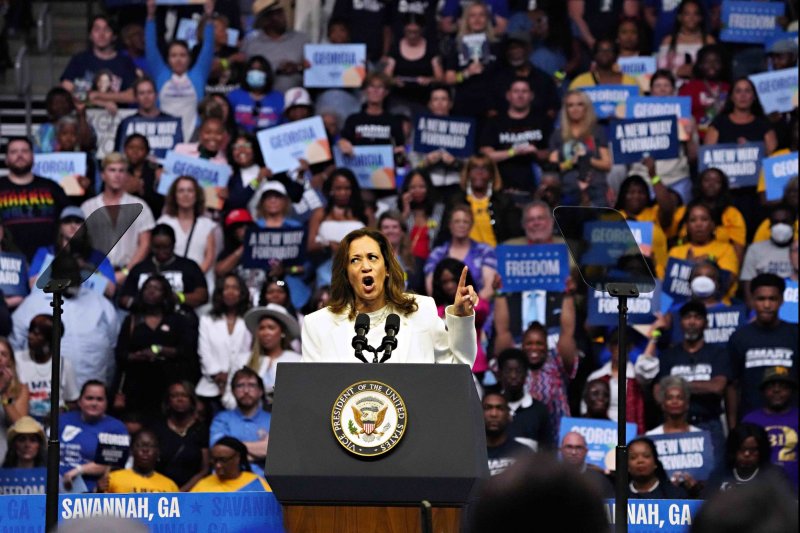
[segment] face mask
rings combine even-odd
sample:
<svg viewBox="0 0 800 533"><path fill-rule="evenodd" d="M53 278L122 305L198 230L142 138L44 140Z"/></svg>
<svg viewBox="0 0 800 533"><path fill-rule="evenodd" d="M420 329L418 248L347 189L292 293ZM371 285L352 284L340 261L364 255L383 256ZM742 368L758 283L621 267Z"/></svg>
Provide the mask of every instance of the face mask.
<svg viewBox="0 0 800 533"><path fill-rule="evenodd" d="M688 342L695 342L699 340L703 335L703 330L699 330L695 331L684 331L684 339Z"/></svg>
<svg viewBox="0 0 800 533"><path fill-rule="evenodd" d="M707 276L698 276L691 281L690 286L692 294L699 298L706 298L712 296L716 290L716 286L714 280Z"/></svg>
<svg viewBox="0 0 800 533"><path fill-rule="evenodd" d="M771 226L771 239L776 245L785 246L792 240L794 233L792 226L785 223L778 223Z"/></svg>
<svg viewBox="0 0 800 533"><path fill-rule="evenodd" d="M263 88L266 84L267 76L266 72L259 70L249 70L246 75L246 81L249 86L253 88Z"/></svg>

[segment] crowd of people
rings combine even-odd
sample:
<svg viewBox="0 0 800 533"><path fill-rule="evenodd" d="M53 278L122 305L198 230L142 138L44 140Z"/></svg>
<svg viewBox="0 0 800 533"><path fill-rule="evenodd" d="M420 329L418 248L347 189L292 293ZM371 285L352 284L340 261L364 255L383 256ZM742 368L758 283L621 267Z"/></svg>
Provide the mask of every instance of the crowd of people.
<svg viewBox="0 0 800 533"><path fill-rule="evenodd" d="M796 493L798 485L798 180L788 180L782 200L767 200L763 175L757 186L738 187L720 167L698 168L699 147L721 143L762 143L765 157L798 151L798 111L765 113L749 74L797 67L797 33L766 46L720 43L720 0L505 1L469 2L335 0L331 9L277 0L206 0L203 5L159 6L148 0L145 6L113 9L90 20L87 50L74 56L46 100L48 119L31 138L11 138L6 146L8 177L0 179L0 250L4 257L23 257L23 286L0 297L0 460L5 468L43 467L47 431L60 433L62 488L68 492L105 492L270 490L263 477L278 363L300 361L303 317L328 305L338 245L352 230L369 227L384 233L403 269L407 292L432 296L443 319L464 267L480 299L474 310L478 344L473 373L483 403L490 472L513 469L518 458L539 451L555 451L610 496L609 473L586 463L588 445L582 433L560 431L563 417L617 420L620 341L615 328L587 324L589 291L574 268L561 291L504 291L495 247L563 244L552 214L557 205L615 207L629 220L650 225L653 243L642 249L653 275L664 281L669 259L689 261L691 295L655 311L651 321L627 332L627 420L637 425L628 456L632 498L698 498L778 472ZM631 84L643 97L689 96L692 108L676 158L623 164L613 161L607 117L599 116L585 88ZM330 144L348 155L359 145L392 145L397 187L372 190L347 167L298 160L296 169L277 173L264 164L257 131L319 115ZM53 297L36 286L37 279L65 248L82 264L97 264L97 273L64 294L60 428L49 428ZM362 88L304 88L304 44L367 44ZM650 435L707 431L713 446L714 474L706 481L684 474L667 476ZM471 118L476 123L475 152L462 158L443 148L425 154L414 151L414 122L418 115ZM305 230L303 261L243 263L249 232L259 229ZM77 229L96 209L138 203L143 210L118 243L95 242ZM230 167L228 186L209 190L190 175L179 176L164 190L163 156L170 151ZM86 154L86 171L69 190L32 172L35 158L55 151ZM97 136L86 116L89 108L136 111L118 127L114 149L97 158ZM655 56L658 69L644 80L621 72L621 58ZM177 124L172 143L134 126L138 119ZM195 43L175 39L177 19L197 22ZM787 1L780 29L797 32L796 4ZM713 321L723 311L739 311L739 321L721 330ZM126 462L103 461L115 445L131 451ZM103 213L110 227L117 223L113 209ZM316 359L325 360L323 344L314 347Z"/></svg>

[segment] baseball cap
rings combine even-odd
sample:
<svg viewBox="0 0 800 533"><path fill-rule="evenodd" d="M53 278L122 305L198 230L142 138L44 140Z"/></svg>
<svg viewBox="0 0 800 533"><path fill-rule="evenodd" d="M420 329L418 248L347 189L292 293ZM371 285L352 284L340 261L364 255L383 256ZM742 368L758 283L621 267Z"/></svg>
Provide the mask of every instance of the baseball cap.
<svg viewBox="0 0 800 533"><path fill-rule="evenodd" d="M228 213L225 219L225 226L230 226L237 223L252 223L253 219L248 210L241 208L235 209Z"/></svg>

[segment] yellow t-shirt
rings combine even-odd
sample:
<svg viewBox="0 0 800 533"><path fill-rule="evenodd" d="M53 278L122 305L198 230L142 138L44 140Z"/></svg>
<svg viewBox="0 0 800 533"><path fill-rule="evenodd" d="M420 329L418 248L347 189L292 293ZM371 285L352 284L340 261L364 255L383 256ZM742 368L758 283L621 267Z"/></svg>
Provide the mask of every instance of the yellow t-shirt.
<svg viewBox="0 0 800 533"><path fill-rule="evenodd" d="M732 242L744 246L746 243L746 224L743 216L739 210L733 206L728 206L724 211L722 215L722 225L715 228L715 240L724 243ZM686 206L681 206L676 209L673 220L669 233L670 238L678 237L682 239L686 239L686 226L680 226L686 212Z"/></svg>
<svg viewBox="0 0 800 533"><path fill-rule="evenodd" d="M242 472L238 478L231 480L221 480L214 473L201 479L189 492L235 492L239 491L248 492L273 492L265 479L251 472Z"/></svg>
<svg viewBox="0 0 800 533"><path fill-rule="evenodd" d="M109 480L108 493L143 493L166 492L179 492L179 487L169 478L157 472L148 477L141 475L130 469L112 471L109 475Z"/></svg>
<svg viewBox="0 0 800 533"><path fill-rule="evenodd" d="M762 241L769 240L771 236L771 225L769 219L764 219L757 229L752 242L758 242ZM798 239L798 222L799 221L795 220L794 225L794 239Z"/></svg>
<svg viewBox="0 0 800 533"><path fill-rule="evenodd" d="M470 233L469 237L473 240L484 243L494 248L497 244L496 239L491 221L491 217L489 211L489 196L482 199L477 199L469 195L467 199L471 207L474 221L473 227Z"/></svg>
<svg viewBox="0 0 800 533"><path fill-rule="evenodd" d="M569 86L569 90L580 89L586 87L593 87L597 86L591 72L585 72L575 77ZM621 85L629 85L636 86L641 94L641 88L635 78L627 74L622 74Z"/></svg>
<svg viewBox="0 0 800 533"><path fill-rule="evenodd" d="M655 265L656 273L657 278L664 279L666 264L668 256L667 239L658 221L658 206L652 206L644 209L637 216L633 217L637 222L649 222L653 223L653 234L652 251L649 255L652 259ZM630 216L623 211L619 211L627 218Z"/></svg>
<svg viewBox="0 0 800 533"><path fill-rule="evenodd" d="M726 293L726 296L731 296L735 293L738 286L739 264L738 258L733 247L730 243L725 243L715 240L703 246L694 246L690 244L686 244L674 247L669 250L669 257L686 260L691 249L693 260L707 259L712 260L722 269L726 270L731 273L731 281L729 289Z"/></svg>

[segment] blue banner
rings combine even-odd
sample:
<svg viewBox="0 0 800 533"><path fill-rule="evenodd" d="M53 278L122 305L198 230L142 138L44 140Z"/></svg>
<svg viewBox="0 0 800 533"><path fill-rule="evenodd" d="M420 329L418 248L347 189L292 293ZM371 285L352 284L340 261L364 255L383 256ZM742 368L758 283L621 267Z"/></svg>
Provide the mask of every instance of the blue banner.
<svg viewBox="0 0 800 533"><path fill-rule="evenodd" d="M428 153L438 150L443 150L456 157L467 158L473 154L476 134L476 124L474 119L457 117L439 117L432 115L421 115L415 118L414 141L413 151L421 153Z"/></svg>
<svg viewBox="0 0 800 533"><path fill-rule="evenodd" d="M627 513L628 527L627 532L632 533L651 533L655 532L674 533L689 533L695 516L704 502L700 500L661 500L633 499L628 501ZM614 500L606 500L604 506L610 525L615 523L615 507Z"/></svg>
<svg viewBox="0 0 800 533"><path fill-rule="evenodd" d="M373 189L392 190L396 189L394 157L392 145L354 145L353 150L353 155L349 157L344 155L336 145L333 149L335 162L338 167L344 167L350 169L355 175L362 189Z"/></svg>
<svg viewBox="0 0 800 533"><path fill-rule="evenodd" d="M36 154L32 170L33 174L47 178L59 183L67 195L80 196L85 192L78 182L77 177L87 177L87 155L83 152L54 152L43 154Z"/></svg>
<svg viewBox="0 0 800 533"><path fill-rule="evenodd" d="M783 297L783 303L779 310L779 318L787 322L797 324L798 322L798 282L790 279L785 279L786 285Z"/></svg>
<svg viewBox="0 0 800 533"><path fill-rule="evenodd" d="M305 44L304 49L304 58L308 66L303 72L303 86L309 88L359 88L363 83L366 73L366 44Z"/></svg>
<svg viewBox="0 0 800 533"><path fill-rule="evenodd" d="M267 266L269 261L279 261L286 265L294 265L301 264L305 260L306 240L306 232L304 228L269 229L265 228L249 228L245 236L244 243L244 249L241 261L242 266L249 268L264 268L268 270Z"/></svg>
<svg viewBox="0 0 800 533"><path fill-rule="evenodd" d="M159 181L157 192L162 195L166 195L171 185L179 176L186 175L195 178L200 186L204 188L206 205L209 209L221 209L224 201L217 193L217 189L226 187L232 173L231 167L226 164L217 164L205 159L178 154L173 151L168 151L163 166L164 171Z"/></svg>
<svg viewBox="0 0 800 533"><path fill-rule="evenodd" d="M587 324L593 326L606 326L615 327L619 324L618 307L618 300L604 292L589 290L587 305ZM660 311L660 282L656 280L656 289L648 293L642 293L636 298L628 299L628 316L630 324L652 324L656 318L654 313Z"/></svg>
<svg viewBox="0 0 800 533"><path fill-rule="evenodd" d="M670 257L667 262L664 282L662 288L663 292L669 295L676 301L685 300L691 296L691 290L689 284L689 278L695 262Z"/></svg>
<svg viewBox="0 0 800 533"><path fill-rule="evenodd" d="M29 292L29 284L26 258L21 254L6 252L0 252L0 288L5 296L26 296Z"/></svg>
<svg viewBox="0 0 800 533"><path fill-rule="evenodd" d="M687 96L674 96L664 97L642 96L633 96L628 99L626 103L626 118L644 118L673 115L679 118L691 119L691 97Z"/></svg>
<svg viewBox="0 0 800 533"><path fill-rule="evenodd" d="M115 149L123 153L125 140L131 135L137 133L146 137L152 153L158 158L162 158L179 143L183 142L183 136L180 118L167 116L163 116L151 118L138 116L134 116L123 120L118 129L115 142Z"/></svg>
<svg viewBox="0 0 800 533"><path fill-rule="evenodd" d="M221 532L247 532L280 533L284 532L281 507L272 492L236 492L232 493L164 493L60 495L59 500L59 523L82 518L106 515L135 519L145 524L150 531ZM45 533L44 522L45 495L8 496L0 498L0 514L3 531L19 531Z"/></svg>
<svg viewBox="0 0 800 533"><path fill-rule="evenodd" d="M257 133L257 139L267 167L275 174L296 169L299 165L299 159L304 159L310 164L322 163L330 160L332 156L330 144L321 117L313 117L261 130Z"/></svg>
<svg viewBox="0 0 800 533"><path fill-rule="evenodd" d="M754 84L765 113L780 112L790 112L797 107L798 97L798 71L796 67L750 75L749 78Z"/></svg>
<svg viewBox="0 0 800 533"><path fill-rule="evenodd" d="M614 164L630 164L638 162L647 156L657 160L678 158L679 152L679 146L677 120L673 115L647 118L615 120L611 121L611 140Z"/></svg>
<svg viewBox="0 0 800 533"><path fill-rule="evenodd" d="M528 246L505 245L497 246L496 251L498 262L498 271L502 278L502 292L518 292L534 289L556 291L563 291L569 272L568 250L565 244L541 244Z"/></svg>
<svg viewBox="0 0 800 533"><path fill-rule="evenodd" d="M764 156L764 143L757 143L750 142L741 144L732 143L700 146L698 156L698 172L702 173L706 168L717 168L721 170L728 176L731 188L738 188L756 185L761 167L761 162Z"/></svg>
<svg viewBox="0 0 800 533"><path fill-rule="evenodd" d="M0 495L42 494L45 494L46 488L46 467L39 467L37 468L0 468Z"/></svg>
<svg viewBox="0 0 800 533"><path fill-rule="evenodd" d="M656 57L651 56L635 56L631 57L622 57L618 58L617 63L622 73L635 77L654 73L657 69Z"/></svg>
<svg viewBox="0 0 800 533"><path fill-rule="evenodd" d="M714 465L714 452L710 434L707 430L698 432L678 433L672 433L660 435L647 435L655 444L658 452L658 456L669 476L682 472L687 473L697 480L708 480Z"/></svg>
<svg viewBox="0 0 800 533"><path fill-rule="evenodd" d="M792 177L798 176L798 152L793 152L788 154L768 158L763 161L763 166L766 191L766 199L769 201L777 201L783 199L785 186Z"/></svg>
<svg viewBox="0 0 800 533"><path fill-rule="evenodd" d="M609 420L603 420L584 418L562 417L560 425L559 443L563 441L566 434L573 431L579 433L585 438L588 448L586 462L605 470L615 470L615 449L617 442L617 422ZM626 443L634 439L638 430L635 423L626 423Z"/></svg>
<svg viewBox="0 0 800 533"><path fill-rule="evenodd" d="M612 222L596 221L584 224L584 233L583 238L590 244L590 248L584 252L579 261L581 265L596 265L609 266L616 265L620 257L630 252L632 247L636 245L644 252L648 246L652 247L652 222L647 230L647 223L629 222L623 226L621 222Z"/></svg>
<svg viewBox="0 0 800 533"><path fill-rule="evenodd" d="M722 346L727 344L728 340L735 330L747 323L748 313L746 306L742 304L736 304L729 306L720 306L707 309L707 326L704 332L704 339L706 344ZM676 313L673 320L672 335L673 342L678 343L682 341L683 337L683 331L680 324L680 321Z"/></svg>
<svg viewBox="0 0 800 533"><path fill-rule="evenodd" d="M784 15L784 4L779 2L763 2L723 0L722 7L720 41L762 44L780 29L777 23L777 18Z"/></svg>
<svg viewBox="0 0 800 533"><path fill-rule="evenodd" d="M625 104L628 98L639 95L639 87L634 85L602 85L591 87L580 87L579 89L587 94L593 103L598 118L603 119L615 116L621 116L621 113L617 113L617 108Z"/></svg>

